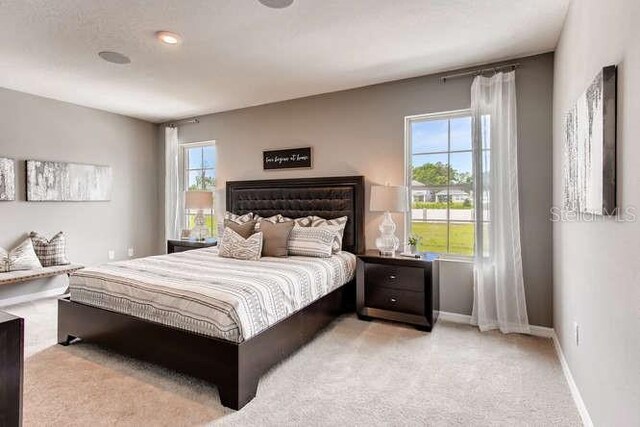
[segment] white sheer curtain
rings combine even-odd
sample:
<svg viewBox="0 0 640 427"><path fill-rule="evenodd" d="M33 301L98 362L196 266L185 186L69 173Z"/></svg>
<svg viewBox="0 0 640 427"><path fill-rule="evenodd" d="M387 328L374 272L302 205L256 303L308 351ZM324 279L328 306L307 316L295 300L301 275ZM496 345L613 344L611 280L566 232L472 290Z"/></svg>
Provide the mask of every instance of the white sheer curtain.
<svg viewBox="0 0 640 427"><path fill-rule="evenodd" d="M166 126L165 131L165 239L179 238L181 229L181 220L180 215L183 196L180 190L179 170L179 154L178 131L177 127Z"/></svg>
<svg viewBox="0 0 640 427"><path fill-rule="evenodd" d="M474 300L472 323L479 326L482 331L497 329L504 333L530 333L525 298L521 253L518 190L516 97L515 76L514 72L499 73L490 78L479 76L474 79L471 91L471 106L473 121L474 161L476 180L474 184L477 213L476 251L474 267Z"/></svg>

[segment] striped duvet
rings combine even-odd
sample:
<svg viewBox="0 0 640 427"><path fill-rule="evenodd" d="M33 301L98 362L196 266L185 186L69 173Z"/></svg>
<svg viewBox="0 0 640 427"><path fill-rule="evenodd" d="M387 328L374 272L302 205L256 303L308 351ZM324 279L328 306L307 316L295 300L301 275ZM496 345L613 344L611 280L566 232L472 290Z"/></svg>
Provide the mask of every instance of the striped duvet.
<svg viewBox="0 0 640 427"><path fill-rule="evenodd" d="M70 300L134 316L166 325L238 343L250 338L351 280L354 275L356 260L354 255L344 251L327 258L317 258L294 256L286 258L262 258L255 262L218 257L218 248L207 248L190 251L108 264L81 270L70 277Z"/></svg>

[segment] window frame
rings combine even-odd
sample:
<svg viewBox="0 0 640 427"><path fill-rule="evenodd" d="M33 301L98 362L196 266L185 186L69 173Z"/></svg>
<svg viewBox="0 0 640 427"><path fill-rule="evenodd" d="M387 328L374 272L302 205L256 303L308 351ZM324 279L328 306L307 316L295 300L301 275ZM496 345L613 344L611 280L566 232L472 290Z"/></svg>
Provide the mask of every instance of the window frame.
<svg viewBox="0 0 640 427"><path fill-rule="evenodd" d="M450 154L459 153L472 153L472 176L475 184L476 175L475 150L473 139L473 119L472 112L470 108L463 109L405 116L404 123L404 157L405 155L404 168L405 184L408 189L409 194L408 201L408 209L404 216L404 242L407 242L411 232L412 222L412 206L413 202L412 193L412 186L413 146L411 126L413 122L424 121L448 120L465 117L470 117L472 120L471 128L472 133L471 148L468 150L458 150L436 151L422 154L436 155L434 154L446 154L450 160ZM474 203L473 208L473 219L470 221L464 221L474 225L474 242L472 255L453 254L448 252L438 253L442 259L472 260L475 256L476 248L475 240L477 237L477 230L475 229L478 225L476 212L475 199L475 193L472 198ZM450 209L447 208L446 220L438 221L447 224L447 248L449 248L450 218ZM449 131L448 148L450 148L450 129ZM451 184L449 182L446 187L450 188Z"/></svg>
<svg viewBox="0 0 640 427"><path fill-rule="evenodd" d="M216 147L216 140L209 140L205 141L180 143L178 156L179 158L179 186L181 194L183 194L188 190L187 186L189 181L189 173L191 169L189 169L187 151L188 149L205 147ZM183 201L180 206L181 210L181 219L182 229L186 229L189 228L189 221L188 219L189 215ZM216 181L216 186L212 191L215 193L217 189L217 176L213 176ZM214 205L212 215L215 216L216 214ZM216 230L211 230L212 234ZM217 172L217 166L214 170ZM202 168L206 170L211 168ZM216 150L216 158L217 156L217 148ZM207 213L205 213L206 218Z"/></svg>

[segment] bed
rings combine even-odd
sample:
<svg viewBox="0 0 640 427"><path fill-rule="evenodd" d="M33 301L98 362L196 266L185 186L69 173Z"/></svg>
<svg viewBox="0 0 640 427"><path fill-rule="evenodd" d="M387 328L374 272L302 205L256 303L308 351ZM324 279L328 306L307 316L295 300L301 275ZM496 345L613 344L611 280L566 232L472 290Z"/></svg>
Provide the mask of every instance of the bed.
<svg viewBox="0 0 640 427"><path fill-rule="evenodd" d="M217 257L217 248L211 248L109 264L84 270L73 276L70 285L70 297L59 299L58 342L66 346L77 339L96 343L134 357L150 361L209 381L217 385L222 405L239 410L255 396L259 379L270 368L310 340L336 317L353 308L355 293L353 274L356 254L364 252L364 181L362 176L343 177L227 182L227 210L239 214L251 212L266 217L280 213L288 217L315 215L327 218L348 217L343 240L343 252L326 259L301 257L263 258L258 261L229 260Z"/></svg>
<svg viewBox="0 0 640 427"><path fill-rule="evenodd" d="M328 258L293 256L285 258L264 257L257 261L248 261L219 257L217 248L206 248L177 253L106 264L86 269L71 276L69 289L70 300L216 338L239 343L249 339L353 279L357 258L349 252L343 251Z"/></svg>

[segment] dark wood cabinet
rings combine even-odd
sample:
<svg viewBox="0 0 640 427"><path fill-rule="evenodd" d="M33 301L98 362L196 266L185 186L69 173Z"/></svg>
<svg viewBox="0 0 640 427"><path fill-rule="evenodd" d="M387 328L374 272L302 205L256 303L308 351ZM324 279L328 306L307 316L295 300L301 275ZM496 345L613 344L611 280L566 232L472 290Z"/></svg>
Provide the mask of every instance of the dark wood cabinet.
<svg viewBox="0 0 640 427"><path fill-rule="evenodd" d="M167 252L168 254L190 250L216 246L218 241L204 241L182 240L167 240Z"/></svg>
<svg viewBox="0 0 640 427"><path fill-rule="evenodd" d="M0 426L20 426L22 422L22 407L24 332L24 319L0 311Z"/></svg>
<svg viewBox="0 0 640 427"><path fill-rule="evenodd" d="M369 251L364 255L358 256L357 267L357 312L359 317L364 320L375 318L404 322L418 326L422 330L430 331L437 319L439 307L439 294L438 281L433 279L434 262L426 258L386 257L380 256L377 251Z"/></svg>

